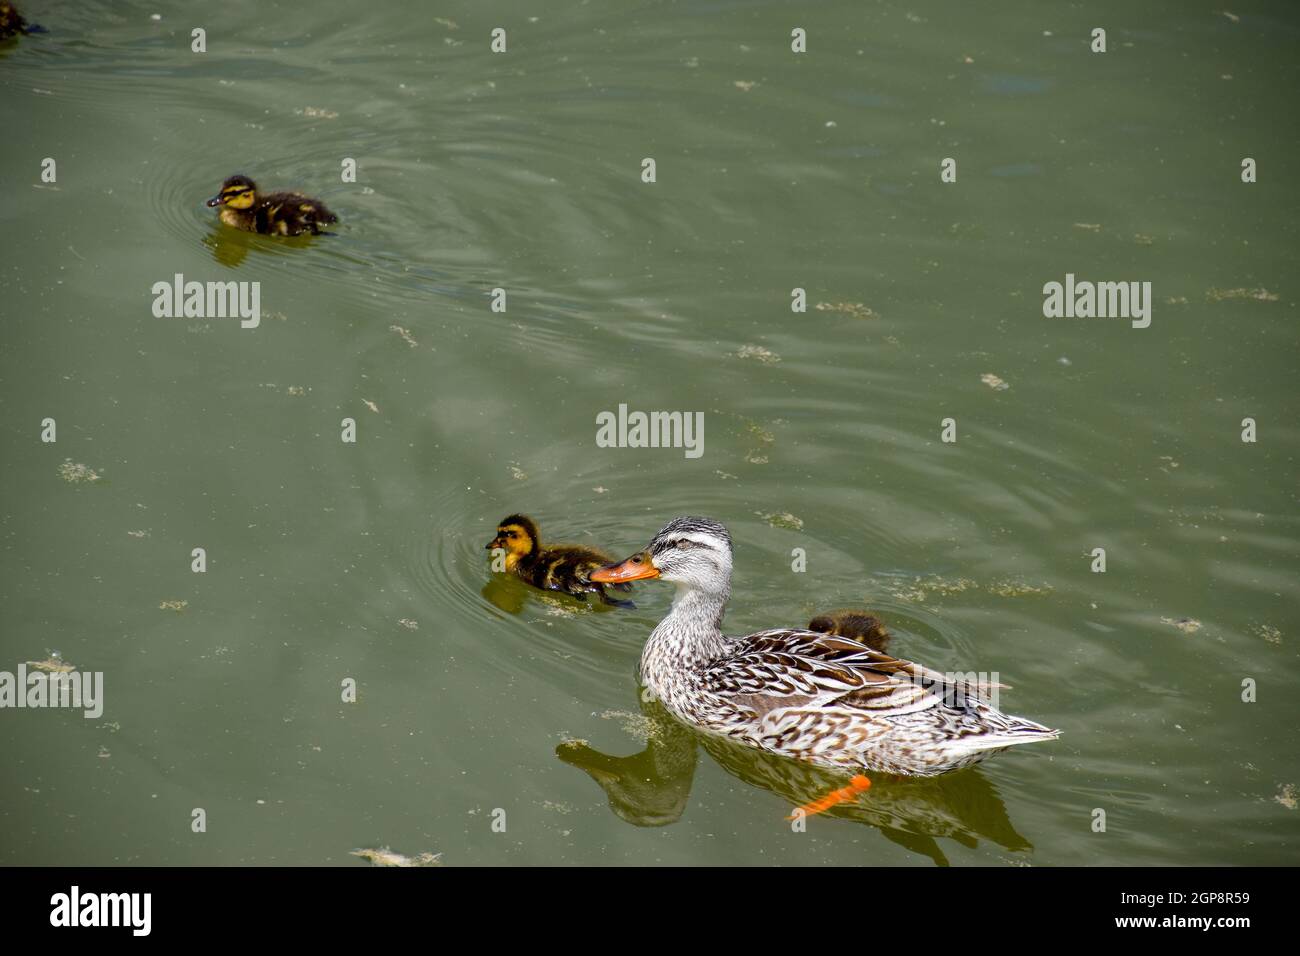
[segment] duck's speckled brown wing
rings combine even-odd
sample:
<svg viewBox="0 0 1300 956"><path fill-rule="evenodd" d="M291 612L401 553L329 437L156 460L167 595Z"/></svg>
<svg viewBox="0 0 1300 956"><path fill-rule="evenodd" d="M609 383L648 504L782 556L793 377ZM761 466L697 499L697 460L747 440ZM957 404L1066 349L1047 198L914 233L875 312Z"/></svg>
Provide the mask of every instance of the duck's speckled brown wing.
<svg viewBox="0 0 1300 956"><path fill-rule="evenodd" d="M975 690L911 662L886 655L852 639L803 630L781 629L759 632L737 640L727 657L710 665L702 675L709 691L742 706L764 712L785 707L832 707L862 711L864 717L878 718L912 713L936 706L957 694L975 696Z"/></svg>

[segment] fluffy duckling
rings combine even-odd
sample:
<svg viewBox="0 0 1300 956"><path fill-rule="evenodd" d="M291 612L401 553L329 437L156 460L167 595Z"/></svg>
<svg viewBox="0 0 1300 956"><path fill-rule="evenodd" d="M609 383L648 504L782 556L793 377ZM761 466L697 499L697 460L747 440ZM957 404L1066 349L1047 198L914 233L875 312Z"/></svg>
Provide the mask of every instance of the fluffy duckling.
<svg viewBox="0 0 1300 956"><path fill-rule="evenodd" d="M23 34L46 32L43 28L34 24L30 24L22 17L14 6L6 0L0 0L0 41Z"/></svg>
<svg viewBox="0 0 1300 956"><path fill-rule="evenodd" d="M887 651L891 636L881 621L867 611L851 609L844 609L818 615L811 620L808 625L809 630L856 640L883 654Z"/></svg>
<svg viewBox="0 0 1300 956"><path fill-rule="evenodd" d="M305 234L319 235L322 231L321 227L338 221L337 217L321 202L295 192L259 194L255 183L244 175L234 175L225 180L218 194L207 200L207 207L222 207L218 218L225 224L241 230L271 235L294 236Z"/></svg>
<svg viewBox="0 0 1300 956"><path fill-rule="evenodd" d="M567 593L585 601L588 593L597 594L604 603L621 607L636 607L632 602L612 599L606 591L606 586L589 580L589 573L614 562L611 556L595 548L572 545L560 545L543 548L536 522L527 516L515 513L499 522L496 535L485 547L489 550L499 548L505 552L505 569L535 587ZM609 585L623 592L632 590L630 585Z"/></svg>

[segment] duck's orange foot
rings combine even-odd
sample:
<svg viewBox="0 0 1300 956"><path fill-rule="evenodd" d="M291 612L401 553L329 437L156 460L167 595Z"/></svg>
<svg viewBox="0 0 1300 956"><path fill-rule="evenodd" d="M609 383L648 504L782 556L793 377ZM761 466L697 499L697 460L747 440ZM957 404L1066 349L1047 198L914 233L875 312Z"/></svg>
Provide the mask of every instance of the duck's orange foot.
<svg viewBox="0 0 1300 956"><path fill-rule="evenodd" d="M824 796L809 802L797 808L794 814L786 817L787 820L793 820L823 812L841 803L855 799L858 794L868 789L871 785L870 780L865 776L860 774L852 777L849 786L833 790Z"/></svg>

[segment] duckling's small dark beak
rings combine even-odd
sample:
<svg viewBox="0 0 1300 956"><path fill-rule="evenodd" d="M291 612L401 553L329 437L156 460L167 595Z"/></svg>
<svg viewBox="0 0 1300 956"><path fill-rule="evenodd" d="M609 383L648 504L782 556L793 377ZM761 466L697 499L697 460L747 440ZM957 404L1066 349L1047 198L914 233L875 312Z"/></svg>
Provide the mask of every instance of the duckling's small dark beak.
<svg viewBox="0 0 1300 956"><path fill-rule="evenodd" d="M621 562L605 566L591 573L588 578L595 583L617 583L656 578L660 576L659 570L654 565L648 553L640 552Z"/></svg>
<svg viewBox="0 0 1300 956"><path fill-rule="evenodd" d="M219 194L208 199L206 202L206 207L215 207L221 205L221 196Z"/></svg>
<svg viewBox="0 0 1300 956"><path fill-rule="evenodd" d="M491 550L502 547L500 540L496 538L494 538L485 546L485 550Z"/></svg>

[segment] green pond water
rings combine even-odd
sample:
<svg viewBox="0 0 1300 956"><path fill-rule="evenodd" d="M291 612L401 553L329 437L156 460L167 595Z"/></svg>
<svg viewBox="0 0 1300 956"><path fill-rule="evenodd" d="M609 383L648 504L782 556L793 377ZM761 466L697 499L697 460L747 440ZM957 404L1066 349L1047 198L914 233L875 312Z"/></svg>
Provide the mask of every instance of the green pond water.
<svg viewBox="0 0 1300 956"><path fill-rule="evenodd" d="M1248 0L1223 11L1181 3L697 2L195 3L28 0L23 13L49 30L0 46L0 436L0 672L53 656L104 678L102 717L61 709L0 709L0 864L367 864L354 849L441 854L443 864L700 864L1035 865L1296 863L1300 840L1297 452L1297 8ZM867 796L792 832L790 806L846 781L695 738L640 701L636 668L646 636L670 606L670 585L638 585L633 610L592 609L491 573L484 548L501 516L533 514L546 537L631 554L677 514L713 515L732 530L736 567L728 633L799 623L828 607L872 607L894 631L892 652L942 671L997 672L1003 708L1064 732L935 781L877 779ZM319 197L341 217L331 236L285 241L222 228L204 202L232 172ZM704 449L598 447L596 416L619 408L703 413ZM1077 280L1151 282L1150 319L1045 317L1043 286ZM260 282L260 322L154 315L154 283ZM1107 52L1090 52L1092 28L1107 29Z"/></svg>

